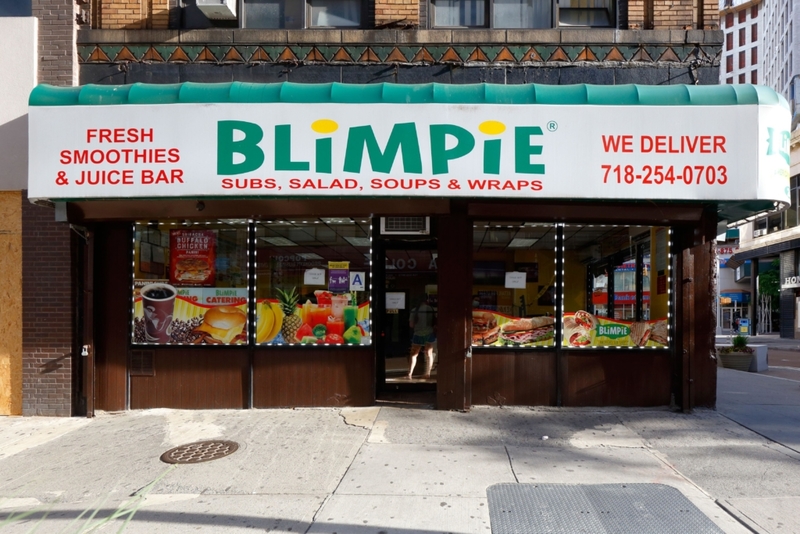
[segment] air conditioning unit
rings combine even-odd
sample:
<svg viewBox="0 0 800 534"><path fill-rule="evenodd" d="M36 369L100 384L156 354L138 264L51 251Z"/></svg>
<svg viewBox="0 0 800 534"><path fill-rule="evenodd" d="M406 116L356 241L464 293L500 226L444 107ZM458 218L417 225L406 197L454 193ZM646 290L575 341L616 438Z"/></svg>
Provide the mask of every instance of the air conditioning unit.
<svg viewBox="0 0 800 534"><path fill-rule="evenodd" d="M236 11L237 0L196 0L196 5L207 18L214 20L237 20L237 9Z"/></svg>
<svg viewBox="0 0 800 534"><path fill-rule="evenodd" d="M381 217L380 222L380 230L382 235L430 235L430 217Z"/></svg>
<svg viewBox="0 0 800 534"><path fill-rule="evenodd" d="M765 229L760 229L758 230L754 230L753 233L753 237L759 237L765 235L767 235L767 230Z"/></svg>

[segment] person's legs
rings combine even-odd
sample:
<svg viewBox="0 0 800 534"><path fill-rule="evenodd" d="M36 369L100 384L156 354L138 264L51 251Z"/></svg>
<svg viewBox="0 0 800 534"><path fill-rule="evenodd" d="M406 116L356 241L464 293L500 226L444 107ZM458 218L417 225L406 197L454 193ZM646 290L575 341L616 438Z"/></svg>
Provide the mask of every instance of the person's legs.
<svg viewBox="0 0 800 534"><path fill-rule="evenodd" d="M433 343L426 343L424 348L425 352L425 372L422 378L430 378L433 365L434 358L433 353Z"/></svg>
<svg viewBox="0 0 800 534"><path fill-rule="evenodd" d="M409 369L406 378L411 380L414 369L416 365L418 353L422 347L420 344L412 343L411 350L408 357L409 365Z"/></svg>

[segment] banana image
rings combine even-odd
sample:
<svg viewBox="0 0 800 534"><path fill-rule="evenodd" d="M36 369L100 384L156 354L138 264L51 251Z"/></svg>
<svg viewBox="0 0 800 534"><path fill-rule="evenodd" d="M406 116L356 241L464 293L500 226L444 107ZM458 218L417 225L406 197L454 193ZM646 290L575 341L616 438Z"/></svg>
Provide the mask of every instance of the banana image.
<svg viewBox="0 0 800 534"><path fill-rule="evenodd" d="M256 342L260 344L272 341L280 330L283 318L283 313L279 305L274 305L268 302L258 303L257 312L258 318L256 334Z"/></svg>

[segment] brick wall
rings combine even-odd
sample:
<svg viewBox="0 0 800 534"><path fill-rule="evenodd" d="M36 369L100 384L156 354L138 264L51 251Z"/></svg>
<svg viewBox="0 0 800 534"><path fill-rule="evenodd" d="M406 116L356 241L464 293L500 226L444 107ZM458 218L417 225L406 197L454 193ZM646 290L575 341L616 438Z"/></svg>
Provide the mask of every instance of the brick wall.
<svg viewBox="0 0 800 534"><path fill-rule="evenodd" d="M54 210L30 204L25 193L22 199L22 238L23 336L22 340L23 360L23 415L72 416L72 353L74 300L71 285L71 232L67 224L55 222Z"/></svg>
<svg viewBox="0 0 800 534"><path fill-rule="evenodd" d="M75 45L76 29L76 8L73 0L32 0L32 14L39 19L38 35L39 39L38 51L39 69L39 82L57 85L75 85L77 78L77 61Z"/></svg>
<svg viewBox="0 0 800 534"><path fill-rule="evenodd" d="M105 29L168 29L170 21L170 0L95 0L93 4L95 27Z"/></svg>
<svg viewBox="0 0 800 534"><path fill-rule="evenodd" d="M653 0L653 25L654 29L691 29L696 27L694 23L694 3L704 0Z"/></svg>
<svg viewBox="0 0 800 534"><path fill-rule="evenodd" d="M389 24L418 25L420 21L419 18L420 4L419 0L375 0L375 25L380 26Z"/></svg>

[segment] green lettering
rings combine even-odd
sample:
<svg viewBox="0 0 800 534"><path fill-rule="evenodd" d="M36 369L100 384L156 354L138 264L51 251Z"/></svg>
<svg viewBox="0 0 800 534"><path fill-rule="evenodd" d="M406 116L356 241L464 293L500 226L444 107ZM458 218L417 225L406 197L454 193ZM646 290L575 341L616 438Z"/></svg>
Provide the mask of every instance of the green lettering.
<svg viewBox="0 0 800 534"><path fill-rule="evenodd" d="M332 138L324 138L316 140L315 163L315 171L319 173L325 173L330 174L332 171Z"/></svg>
<svg viewBox="0 0 800 534"><path fill-rule="evenodd" d="M457 159L466 155L471 152L475 145L475 140L472 134L464 128L458 126L442 124L442 125L430 125L431 151L432 171L434 175L439 174L445 174L449 172L449 161ZM446 137L449 135L456 138L456 145L450 149L446 149Z"/></svg>
<svg viewBox="0 0 800 534"><path fill-rule="evenodd" d="M357 173L361 172L362 162L365 147L373 171L386 174L390 173L399 149L402 158L403 172L417 174L422 174L422 164L418 138L415 123L402 123L394 125L384 151L381 150L371 126L362 126L350 128L347 143L343 170L346 172Z"/></svg>
<svg viewBox="0 0 800 534"><path fill-rule="evenodd" d="M263 138L263 131L257 124L241 121L218 121L217 155L217 175L235 175L254 171L261 167L264 161L264 154L258 144ZM234 154L240 154L245 157L241 163L234 163ZM245 136L240 140L234 141L234 131L242 132Z"/></svg>
<svg viewBox="0 0 800 534"><path fill-rule="evenodd" d="M291 125L275 125L275 171L306 171L310 169L309 162L298 161L298 162L291 161Z"/></svg>
<svg viewBox="0 0 800 534"><path fill-rule="evenodd" d="M484 174L493 174L497 175L500 174L501 144L501 139L496 139L494 140L488 140L484 141L484 155L483 168Z"/></svg>
<svg viewBox="0 0 800 534"><path fill-rule="evenodd" d="M515 169L516 173L525 174L545 174L545 164L532 164L530 160L532 155L541 155L543 150L542 145L535 145L531 144L531 136L536 135L543 135L541 127L517 127L515 130Z"/></svg>

